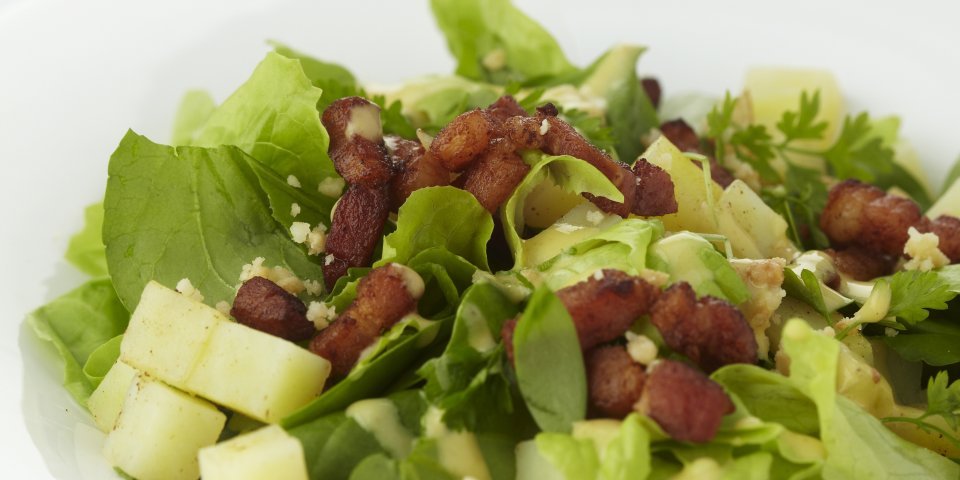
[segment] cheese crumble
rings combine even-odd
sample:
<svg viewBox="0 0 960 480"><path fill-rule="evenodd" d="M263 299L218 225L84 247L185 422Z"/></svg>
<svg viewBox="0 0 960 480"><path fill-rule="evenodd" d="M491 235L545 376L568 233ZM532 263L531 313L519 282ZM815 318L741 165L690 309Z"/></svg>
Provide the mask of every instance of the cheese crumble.
<svg viewBox="0 0 960 480"><path fill-rule="evenodd" d="M265 257L257 257L249 264L243 265L239 279L241 283L257 276L265 278L273 282L291 294L296 295L304 291L305 287L304 283L295 275L289 270L280 266L268 267L264 265Z"/></svg>
<svg viewBox="0 0 960 480"><path fill-rule="evenodd" d="M198 302L204 302L204 297L199 290L194 287L191 282L188 278L181 278L176 285L175 289L180 293L189 298Z"/></svg>
<svg viewBox="0 0 960 480"><path fill-rule="evenodd" d="M296 176L290 174L287 178L287 183L291 186L296 188L300 188L301 184L299 180Z"/></svg>
<svg viewBox="0 0 960 480"><path fill-rule="evenodd" d="M337 318L336 307L334 306L329 306L323 302L314 301L309 304L306 315L306 318L314 324L317 330L321 330L330 325L328 324Z"/></svg>
<svg viewBox="0 0 960 480"><path fill-rule="evenodd" d="M293 218L299 215L301 211L301 208L298 203L292 203L291 205L290 214Z"/></svg>
<svg viewBox="0 0 960 480"><path fill-rule="evenodd" d="M909 270L929 271L949 264L951 260L938 248L940 242L939 237L933 233L920 233L915 227L910 227L908 231L909 237L904 246L904 255L911 257L904 265L904 269Z"/></svg>
<svg viewBox="0 0 960 480"><path fill-rule="evenodd" d="M333 177L328 177L321 181L318 186L318 192L328 197L339 197L345 185L344 179Z"/></svg>

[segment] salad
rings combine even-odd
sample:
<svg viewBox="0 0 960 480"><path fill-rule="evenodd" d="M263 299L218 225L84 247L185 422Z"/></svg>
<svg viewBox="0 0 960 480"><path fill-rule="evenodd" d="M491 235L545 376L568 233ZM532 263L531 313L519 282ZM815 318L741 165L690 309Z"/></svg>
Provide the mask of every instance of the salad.
<svg viewBox="0 0 960 480"><path fill-rule="evenodd" d="M878 477L956 478L958 388L948 377L957 361L951 314L960 279L956 268L960 187L949 177L939 199L923 181L895 119L843 114L840 93L828 73L751 71L743 93L705 102L661 99L657 82L635 75L642 47L616 46L585 68L572 65L546 31L506 2L435 2L431 4L458 64L455 75L418 79L392 89L359 85L349 71L278 44L234 95L219 105L201 91L185 96L169 147L129 131L112 157L104 202L87 210L87 227L72 240L67 257L96 278L31 314L29 326L57 347L65 363L65 386L107 435L104 455L124 474L139 478L415 478Z"/></svg>

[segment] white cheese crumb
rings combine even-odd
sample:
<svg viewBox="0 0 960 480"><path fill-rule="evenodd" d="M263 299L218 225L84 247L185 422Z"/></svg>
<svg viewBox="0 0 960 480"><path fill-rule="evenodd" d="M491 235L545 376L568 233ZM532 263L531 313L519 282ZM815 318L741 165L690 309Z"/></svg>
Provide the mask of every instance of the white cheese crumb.
<svg viewBox="0 0 960 480"><path fill-rule="evenodd" d="M331 198L339 197L345 185L344 179L333 177L328 177L321 181L318 186L318 192L328 197L333 197Z"/></svg>
<svg viewBox="0 0 960 480"><path fill-rule="evenodd" d="M950 260L943 253L938 247L940 242L939 237L933 233L920 233L915 227L910 227L908 231L909 237L904 246L904 255L911 257L904 265L904 269L911 270L929 271L949 264Z"/></svg>
<svg viewBox="0 0 960 480"><path fill-rule="evenodd" d="M320 296L323 292L324 286L320 281L314 280L304 280L303 282L306 290L308 294L315 296Z"/></svg>
<svg viewBox="0 0 960 480"><path fill-rule="evenodd" d="M396 151L398 144L397 137L393 136L384 137L384 144L389 153L392 154Z"/></svg>
<svg viewBox="0 0 960 480"><path fill-rule="evenodd" d="M605 216L601 211L592 210L587 212L585 217L588 222L595 226L600 224L603 220Z"/></svg>
<svg viewBox="0 0 960 480"><path fill-rule="evenodd" d="M329 306L322 302L313 301L309 304L306 315L306 318L314 324L317 330L321 330L327 327L329 323L336 319L337 315L335 306Z"/></svg>
<svg viewBox="0 0 960 480"><path fill-rule="evenodd" d="M287 183L291 186L296 188L300 188L301 184L299 180L296 176L290 174L287 178Z"/></svg>
<svg viewBox="0 0 960 480"><path fill-rule="evenodd" d="M497 48L488 52L481 60L482 65L487 69L494 72L501 70L506 66L507 56L505 50L501 48Z"/></svg>
<svg viewBox="0 0 960 480"><path fill-rule="evenodd" d="M657 346L651 339L644 335L638 335L631 331L627 331L625 335L627 340L626 349L631 358L636 362L643 365L649 365L657 358L658 350Z"/></svg>
<svg viewBox="0 0 960 480"><path fill-rule="evenodd" d="M383 138L382 126L380 116L380 108L374 104L365 104L355 106L350 109L349 118L344 133L347 139L351 139L356 135L373 142L378 142Z"/></svg>
<svg viewBox="0 0 960 480"><path fill-rule="evenodd" d="M563 223L557 223L554 228L557 231L561 233L571 233L582 229L583 227L581 226Z"/></svg>
<svg viewBox="0 0 960 480"><path fill-rule="evenodd" d="M899 331L893 328L887 327L885 327L884 331L884 335L888 337L894 337L898 335Z"/></svg>
<svg viewBox="0 0 960 480"><path fill-rule="evenodd" d="M278 266L270 268L263 265L265 261L264 257L258 257L249 264L243 265L239 279L241 283L257 276L265 278L273 282L291 294L296 295L304 291L305 287L304 283L290 271L285 268Z"/></svg>
<svg viewBox="0 0 960 480"><path fill-rule="evenodd" d="M224 301L219 301L215 306L216 309L222 313L226 315L230 315L231 306L228 302Z"/></svg>
<svg viewBox="0 0 960 480"><path fill-rule="evenodd" d="M305 243L307 240L307 238L311 231L310 225L305 222L293 222L290 227L290 232L293 240L297 243Z"/></svg>
<svg viewBox="0 0 960 480"><path fill-rule="evenodd" d="M599 281L603 280L604 276L604 274L602 270L596 270L592 276L593 280Z"/></svg>
<svg viewBox="0 0 960 480"><path fill-rule="evenodd" d="M292 203L291 205L290 214L293 218L299 215L301 211L301 208L298 203Z"/></svg>
<svg viewBox="0 0 960 480"><path fill-rule="evenodd" d="M332 254L328 254L324 259L324 265L327 266L331 265L335 260L335 258Z"/></svg>
<svg viewBox="0 0 960 480"><path fill-rule="evenodd" d="M550 128L550 124L548 120L548 119L545 118L541 123L539 130L540 135L545 135L549 132Z"/></svg>
<svg viewBox="0 0 960 480"><path fill-rule="evenodd" d="M327 230L326 226L322 224L319 224L311 230L307 235L305 239L308 249L308 255L317 255L325 251L326 231Z"/></svg>
<svg viewBox="0 0 960 480"><path fill-rule="evenodd" d="M181 278L176 285L175 289L180 293L189 298L198 302L204 302L204 297L199 290L194 287L191 282L188 278Z"/></svg>

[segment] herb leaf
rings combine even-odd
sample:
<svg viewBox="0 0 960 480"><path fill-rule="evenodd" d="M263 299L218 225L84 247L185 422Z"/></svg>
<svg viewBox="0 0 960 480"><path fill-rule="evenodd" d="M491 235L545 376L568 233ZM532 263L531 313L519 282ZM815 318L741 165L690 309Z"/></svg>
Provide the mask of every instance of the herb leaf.
<svg viewBox="0 0 960 480"><path fill-rule="evenodd" d="M891 292L891 301L889 314L913 325L926 319L929 314L928 310L943 310L947 308L947 302L955 297L957 293L952 291L949 283L936 272L932 271L923 272L919 271L901 271L893 275L890 280Z"/></svg>

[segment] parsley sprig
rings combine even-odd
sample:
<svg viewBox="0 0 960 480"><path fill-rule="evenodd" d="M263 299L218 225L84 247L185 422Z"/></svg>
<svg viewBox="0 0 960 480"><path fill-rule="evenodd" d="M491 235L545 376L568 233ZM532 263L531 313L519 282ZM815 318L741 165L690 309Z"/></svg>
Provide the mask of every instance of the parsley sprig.
<svg viewBox="0 0 960 480"><path fill-rule="evenodd" d="M816 149L805 146L804 142L825 139L828 122L817 120L820 110L820 92L802 93L796 110L784 112L775 127L778 134L775 139L765 126L757 124L740 125L733 120L738 100L727 93L722 103L715 107L707 116L707 133L714 141L716 158L722 163L731 154L752 167L759 175L764 186L761 193L765 201L788 221L792 238L796 243L808 248L822 248L828 245L827 237L820 231L817 220L826 203L827 191L824 180L824 174L840 178L856 178L885 188L896 186L901 187L923 206L931 201L922 185L894 161L894 153L873 130L870 118L865 112L846 118L839 135L827 149ZM827 171L823 172L799 165L791 158L799 155L822 159Z"/></svg>
<svg viewBox="0 0 960 480"><path fill-rule="evenodd" d="M953 299L957 294L952 288L950 283L934 271L900 271L890 277L891 295L890 307L888 315L896 318L910 325L915 325L930 316L928 310L942 310L947 309L949 301Z"/></svg>
<svg viewBox="0 0 960 480"><path fill-rule="evenodd" d="M948 374L944 371L939 371L937 375L929 380L927 391L927 407L923 414L918 417L886 417L881 420L887 423L909 423L929 432L935 432L955 445L960 448L960 438L957 434L957 430L960 425L960 382L949 383ZM940 417L950 428L949 430L930 422L930 417Z"/></svg>

